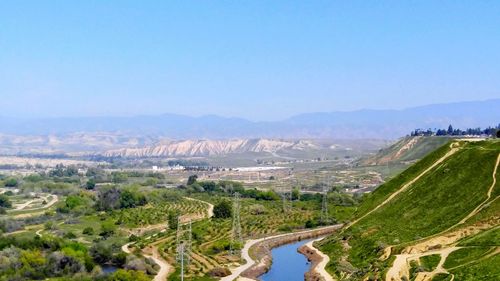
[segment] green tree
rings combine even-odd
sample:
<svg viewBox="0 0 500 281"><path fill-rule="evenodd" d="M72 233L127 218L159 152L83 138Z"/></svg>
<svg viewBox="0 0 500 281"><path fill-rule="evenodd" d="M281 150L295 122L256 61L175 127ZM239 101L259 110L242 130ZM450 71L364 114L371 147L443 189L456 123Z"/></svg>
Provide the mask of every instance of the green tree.
<svg viewBox="0 0 500 281"><path fill-rule="evenodd" d="M86 183L86 189L91 190L93 190L95 188L96 184L95 180L91 178L92 179L89 179Z"/></svg>
<svg viewBox="0 0 500 281"><path fill-rule="evenodd" d="M198 178L198 176L196 175L192 175L188 177L187 185L191 185L195 183L196 183L196 182Z"/></svg>
<svg viewBox="0 0 500 281"><path fill-rule="evenodd" d="M113 183L122 183L127 181L128 179L128 175L126 173L118 172L113 172L112 175L112 179Z"/></svg>
<svg viewBox="0 0 500 281"><path fill-rule="evenodd" d="M172 211L168 213L168 227L171 229L177 229L178 225L179 212L177 211Z"/></svg>
<svg viewBox="0 0 500 281"><path fill-rule="evenodd" d="M292 191L291 198L293 200L298 200L300 197L300 192L298 188L294 188Z"/></svg>
<svg viewBox="0 0 500 281"><path fill-rule="evenodd" d="M101 224L101 233L100 231L99 235L105 238L109 237L114 234L116 229L116 225L111 221L107 221L102 223Z"/></svg>
<svg viewBox="0 0 500 281"><path fill-rule="evenodd" d="M103 187L98 189L98 197L95 205L98 210L102 210L107 211L119 208L121 203L121 190L114 186L106 186L108 187Z"/></svg>
<svg viewBox="0 0 500 281"><path fill-rule="evenodd" d="M5 187L16 187L18 184L18 180L15 178L7 178L4 182Z"/></svg>
<svg viewBox="0 0 500 281"><path fill-rule="evenodd" d="M229 200L222 200L214 206L214 210L213 210L215 219L216 218L230 218L232 215L232 206Z"/></svg>
<svg viewBox="0 0 500 281"><path fill-rule="evenodd" d="M121 192L120 199L120 207L123 208L131 208L145 205L147 202L146 197L142 194L136 191L129 190L125 190Z"/></svg>
<svg viewBox="0 0 500 281"><path fill-rule="evenodd" d="M9 198L5 195L4 194L0 194L0 207L5 208L10 208L12 207L12 203L11 203Z"/></svg>

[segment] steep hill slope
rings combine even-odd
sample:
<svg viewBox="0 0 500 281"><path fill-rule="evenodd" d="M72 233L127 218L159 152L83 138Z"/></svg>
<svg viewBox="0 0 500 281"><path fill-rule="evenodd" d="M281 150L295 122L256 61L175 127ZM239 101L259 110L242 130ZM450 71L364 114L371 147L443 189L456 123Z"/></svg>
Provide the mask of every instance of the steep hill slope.
<svg viewBox="0 0 500 281"><path fill-rule="evenodd" d="M426 155L440 147L452 139L448 137L426 137L420 136L412 137L408 136L401 139L389 147L382 149L376 154L367 158L362 160L360 164L367 165L384 165L389 163L394 164L394 163L409 162L421 159Z"/></svg>
<svg viewBox="0 0 500 281"><path fill-rule="evenodd" d="M500 189L498 167L500 163L500 142L491 140L478 142L453 141L433 152L367 196L357 212L356 217L342 232L322 242L321 248L330 255L332 261L328 269L337 276L348 277L352 280L362 280L368 277L378 280L449 280L455 276L460 276L460 280L491 280L492 276L500 277L500 269L493 266L498 259L500 243L497 231L500 221Z"/></svg>

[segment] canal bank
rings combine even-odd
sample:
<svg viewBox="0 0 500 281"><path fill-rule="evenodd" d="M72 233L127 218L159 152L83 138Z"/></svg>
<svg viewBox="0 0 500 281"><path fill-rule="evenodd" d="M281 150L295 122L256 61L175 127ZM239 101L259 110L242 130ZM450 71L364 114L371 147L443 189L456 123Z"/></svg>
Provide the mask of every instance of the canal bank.
<svg viewBox="0 0 500 281"><path fill-rule="evenodd" d="M304 281L304 274L310 270L311 264L306 257L297 250L302 247L311 240L303 240L301 241L283 245L275 248L271 250L272 258L272 264L269 271L260 276L259 279L263 281L277 281L281 280L294 281Z"/></svg>
<svg viewBox="0 0 500 281"><path fill-rule="evenodd" d="M238 267L231 269L231 275L221 278L221 281L230 281L235 280L240 276L250 279L257 280L259 276L269 271L272 261L271 249L287 244L323 236L332 233L343 226L339 224L320 228L292 233L283 234L254 240L250 240L246 242L242 251L242 257L246 262L246 263Z"/></svg>

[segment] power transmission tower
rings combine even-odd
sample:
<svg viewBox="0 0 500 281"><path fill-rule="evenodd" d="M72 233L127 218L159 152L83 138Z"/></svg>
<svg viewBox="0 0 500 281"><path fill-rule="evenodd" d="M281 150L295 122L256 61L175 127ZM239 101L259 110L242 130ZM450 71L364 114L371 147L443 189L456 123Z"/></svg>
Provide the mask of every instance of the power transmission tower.
<svg viewBox="0 0 500 281"><path fill-rule="evenodd" d="M185 273L184 267L190 264L191 249L192 237L192 223L190 219L188 223L182 224L179 215L178 221L176 237L177 247L177 253L176 260L180 263L181 267L181 280L184 281L184 271Z"/></svg>
<svg viewBox="0 0 500 281"><path fill-rule="evenodd" d="M331 221L330 220L328 213L328 200L327 196L329 188L330 180L328 180L328 184L324 185L323 186L323 195L322 202L321 219L321 223L323 224L327 224Z"/></svg>
<svg viewBox="0 0 500 281"><path fill-rule="evenodd" d="M234 192L233 207L233 213L232 230L231 237L230 250L231 254L235 253L237 248L241 247L242 243L243 243L242 238L242 234L240 216L240 195L237 191L235 194Z"/></svg>
<svg viewBox="0 0 500 281"><path fill-rule="evenodd" d="M302 191L302 186L299 180L297 175L295 175L295 185L298 191L298 195L297 200L300 201L300 199Z"/></svg>
<svg viewBox="0 0 500 281"><path fill-rule="evenodd" d="M291 191L289 192L288 193L285 186L283 186L280 188L281 190L280 194L281 193L283 205L283 212L287 213L290 209L291 193Z"/></svg>

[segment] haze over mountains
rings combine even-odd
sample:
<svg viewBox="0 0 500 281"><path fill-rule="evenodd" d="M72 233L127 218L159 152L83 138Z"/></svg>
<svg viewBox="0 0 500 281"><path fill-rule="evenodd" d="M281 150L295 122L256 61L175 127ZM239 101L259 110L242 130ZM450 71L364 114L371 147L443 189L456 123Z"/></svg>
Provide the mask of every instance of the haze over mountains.
<svg viewBox="0 0 500 281"><path fill-rule="evenodd" d="M256 122L238 118L229 118L212 115L197 117L169 114L154 116L114 117L48 118L29 119L0 117L0 134L7 135L23 135L38 136L104 132L132 136L136 135L147 136L159 136L174 139L221 139L244 138L325 138L359 139L364 138L393 139L406 135L415 128L443 128L451 124L455 127L463 128L470 127L485 127L497 124L500 120L500 98L495 100L428 105L400 110L363 110L344 112L309 113L297 115L281 121Z"/></svg>

